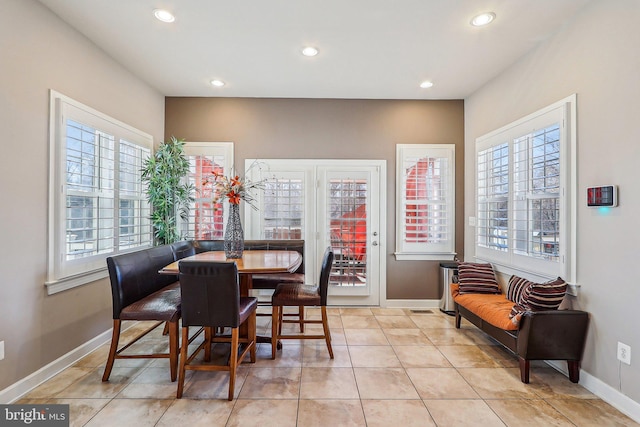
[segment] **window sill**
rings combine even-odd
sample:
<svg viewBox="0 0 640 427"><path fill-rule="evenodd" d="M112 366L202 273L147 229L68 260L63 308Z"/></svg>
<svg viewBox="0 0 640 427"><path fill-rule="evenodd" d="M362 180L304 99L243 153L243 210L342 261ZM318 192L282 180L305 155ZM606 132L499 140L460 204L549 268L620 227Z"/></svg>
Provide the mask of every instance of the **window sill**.
<svg viewBox="0 0 640 427"><path fill-rule="evenodd" d="M420 260L435 261L450 261L455 259L456 253L407 253L395 252L394 254L397 261L416 261Z"/></svg>
<svg viewBox="0 0 640 427"><path fill-rule="evenodd" d="M476 257L476 262L487 262L492 264L496 273L509 277L509 276L514 275L533 281L542 283L548 281L553 280L558 276L552 275L546 275L515 267L502 264L492 260L479 257ZM567 294L574 296L578 296L578 292L581 285L573 283L567 282Z"/></svg>
<svg viewBox="0 0 640 427"><path fill-rule="evenodd" d="M108 277L108 272L106 268L93 271L52 281L45 282L45 286L47 289L47 294L51 295L70 289L90 283L104 278Z"/></svg>

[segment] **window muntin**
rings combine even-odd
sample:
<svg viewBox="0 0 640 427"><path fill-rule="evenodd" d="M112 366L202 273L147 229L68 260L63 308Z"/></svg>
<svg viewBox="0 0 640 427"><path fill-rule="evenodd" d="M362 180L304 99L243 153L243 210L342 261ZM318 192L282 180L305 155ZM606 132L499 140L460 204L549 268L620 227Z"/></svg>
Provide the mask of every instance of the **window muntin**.
<svg viewBox="0 0 640 427"><path fill-rule="evenodd" d="M397 149L397 225L396 259L445 259L454 257L454 193L454 157L455 149L453 145L412 145L398 144Z"/></svg>
<svg viewBox="0 0 640 427"><path fill-rule="evenodd" d="M51 98L49 252L47 280L48 293L54 293L107 276L105 258L120 252L151 246L151 236L149 209L138 175L143 161L150 154L153 142L150 136L62 95L52 91Z"/></svg>
<svg viewBox="0 0 640 427"><path fill-rule="evenodd" d="M561 276L566 280L575 280L575 221L571 221L575 208L575 103L575 95L477 139L476 166L477 175L476 226L476 257L496 264L498 268L511 274L527 274L545 278Z"/></svg>

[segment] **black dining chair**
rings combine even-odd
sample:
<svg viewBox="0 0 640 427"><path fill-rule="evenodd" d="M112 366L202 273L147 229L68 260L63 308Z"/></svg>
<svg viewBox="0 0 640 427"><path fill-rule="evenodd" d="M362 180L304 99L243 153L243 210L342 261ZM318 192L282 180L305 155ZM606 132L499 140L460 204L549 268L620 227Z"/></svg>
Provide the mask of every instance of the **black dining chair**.
<svg viewBox="0 0 640 427"><path fill-rule="evenodd" d="M278 284L272 297L272 359L275 359L278 341L284 339L325 339L331 360L334 358L331 343L331 339L326 308L329 279L334 257L333 250L329 246L324 253L319 281L317 285L308 285L297 283L284 283ZM309 318L287 320L283 319L283 310L285 306L319 306L321 310L321 320L307 319ZM323 334L283 334L283 323L301 323L308 324L323 324Z"/></svg>
<svg viewBox="0 0 640 427"><path fill-rule="evenodd" d="M186 370L217 371L230 371L228 400L233 400L237 366L244 360L245 356L249 353L251 363L256 361L256 317L257 299L253 297L240 297L238 269L235 262L183 261L179 263L179 275L182 303L182 341L179 366L177 394L177 399L182 397ZM205 364L211 360L211 345L219 342L230 343L229 359L226 365ZM188 355L188 345L204 331L204 340L192 354ZM204 363L198 363L193 360L201 350L204 350ZM231 337L216 333L222 328L231 327ZM247 336L240 337L240 326L247 324ZM193 325L201 328L189 338L189 329ZM243 345L242 351L238 356L239 344Z"/></svg>

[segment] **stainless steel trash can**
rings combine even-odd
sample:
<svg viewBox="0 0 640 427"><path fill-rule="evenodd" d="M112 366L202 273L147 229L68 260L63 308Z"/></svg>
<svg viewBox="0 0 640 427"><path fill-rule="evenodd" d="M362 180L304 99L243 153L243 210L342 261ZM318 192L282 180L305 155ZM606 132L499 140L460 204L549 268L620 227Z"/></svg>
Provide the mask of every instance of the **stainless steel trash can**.
<svg viewBox="0 0 640 427"><path fill-rule="evenodd" d="M440 310L445 313L450 315L454 315L454 302L450 290L450 283L457 283L458 270L457 267L458 266L457 262L440 262L439 285L441 295Z"/></svg>

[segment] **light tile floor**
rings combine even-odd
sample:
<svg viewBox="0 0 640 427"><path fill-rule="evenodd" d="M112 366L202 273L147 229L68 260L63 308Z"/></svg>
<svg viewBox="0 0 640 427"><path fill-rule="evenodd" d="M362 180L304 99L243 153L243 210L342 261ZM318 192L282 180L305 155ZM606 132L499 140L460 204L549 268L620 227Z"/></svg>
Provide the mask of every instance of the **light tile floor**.
<svg viewBox="0 0 640 427"><path fill-rule="evenodd" d="M103 346L27 394L18 403L69 403L72 426L206 426L385 426L634 426L638 424L592 394L542 362L533 362L530 385L520 383L517 360L497 343L463 320L463 328L455 330L453 318L433 309L430 313L416 313L406 309L356 308L329 308L334 358L330 360L324 342L318 340L286 341L276 360L270 360L270 344L259 344L256 364L245 363L239 368L234 401L227 402L228 373L222 372L188 372L183 399L175 399L176 383L170 382L167 360L117 360L109 382L100 382L109 346ZM132 351L166 348L167 341L157 329ZM270 317L258 317L259 333L269 334ZM124 335L132 334L146 325L136 322ZM216 347L214 354L224 358L225 347ZM319 317L319 310L309 309L306 317ZM311 333L316 325L306 327Z"/></svg>

